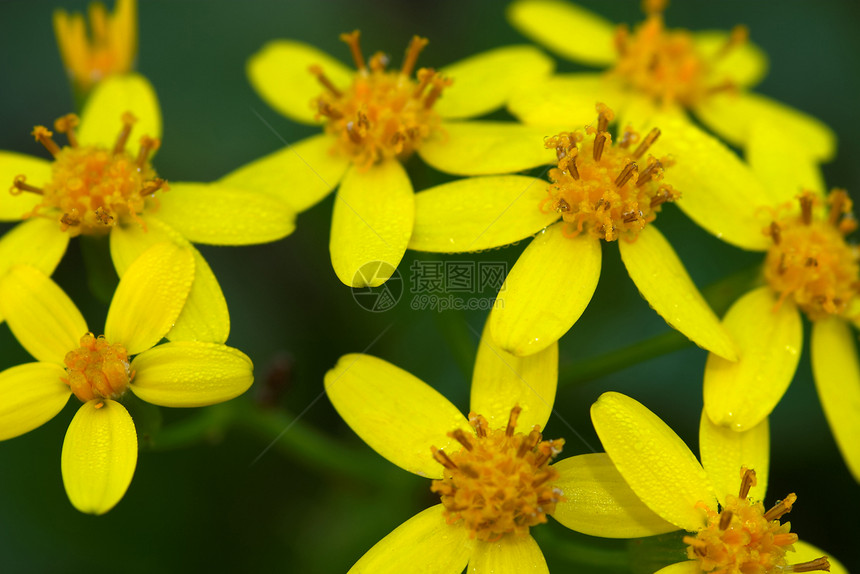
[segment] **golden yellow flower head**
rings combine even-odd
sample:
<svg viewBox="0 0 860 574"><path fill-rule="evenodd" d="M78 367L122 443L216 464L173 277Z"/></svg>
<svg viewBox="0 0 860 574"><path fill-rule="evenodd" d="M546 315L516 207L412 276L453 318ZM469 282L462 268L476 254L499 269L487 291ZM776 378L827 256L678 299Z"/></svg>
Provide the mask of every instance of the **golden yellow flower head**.
<svg viewBox="0 0 860 574"><path fill-rule="evenodd" d="M459 429L448 434L463 446L461 450L448 455L441 449L431 447L434 459L445 467L445 477L434 481L430 489L441 496L446 522L455 524L462 520L471 537L486 541L494 541L509 533L526 535L530 527L547 521L546 515L554 512L556 503L564 500L561 491L552 485L560 473L547 464L561 452L564 440L543 441L537 424L528 435L514 432L521 407L512 408L507 426L503 429L489 430L487 420L482 416L470 412L469 421L477 434L472 438Z"/></svg>
<svg viewBox="0 0 860 574"><path fill-rule="evenodd" d="M693 35L685 30L665 30L662 13L667 2L662 0L645 0L642 5L649 17L631 33L626 25L622 24L616 30L615 45L618 55L618 61L610 73L621 80L631 88L649 96L655 101L665 104L677 103L691 108L712 93L736 88L729 80L715 85L711 83L711 70L718 60L725 57L731 50L747 41L749 31L743 26L736 26L723 47L714 54L706 56L696 48Z"/></svg>
<svg viewBox="0 0 860 574"><path fill-rule="evenodd" d="M167 189L166 181L158 178L149 161L150 153L159 147L160 140L143 135L138 156L133 158L125 149L135 119L129 112L122 116L122 128L112 151L100 146L79 144L74 129L78 123L77 116L70 114L55 121L55 130L66 134L70 145L60 148L52 138L53 132L42 126L36 126L32 133L54 157L51 180L41 188L27 184L25 175L17 175L10 190L12 194L27 192L42 195L42 200L27 217L34 216L43 210L58 211L61 231L67 231L73 236L84 234L92 235L105 233L127 216L143 224L137 217L144 209L145 199L161 189Z"/></svg>
<svg viewBox="0 0 860 574"><path fill-rule="evenodd" d="M581 132L561 133L546 140L545 147L556 150L559 165L548 173L553 184L548 188L549 195L541 204L541 209L557 211L569 225L566 234L576 236L584 230L601 239L612 242L621 236L632 241L647 224L654 220L663 203L676 200L681 195L669 185L662 182L664 168L670 166L672 161L666 157L659 159L649 155L643 162L643 156L660 135L659 129L654 128L640 142L640 135L630 127L626 129L617 145L612 145L612 138L607 129L614 116L613 111L603 104L598 104L598 126L587 126L586 133L595 137L589 143Z"/></svg>
<svg viewBox="0 0 860 574"><path fill-rule="evenodd" d="M689 559L698 561L703 572L719 572L725 574L769 574L777 572L804 572L830 570L828 559L824 557L804 563L788 565L785 556L787 550L798 541L798 535L790 532L790 523L780 524L781 517L789 512L797 498L795 494L790 494L766 512L762 502L753 502L748 497L749 491L756 483L755 470L741 468L742 480L738 496L728 494L724 505L718 513L701 502L699 506L707 513L707 524L695 536L684 536L684 542L688 544L687 553Z"/></svg>
<svg viewBox="0 0 860 574"><path fill-rule="evenodd" d="M124 394L131 379L127 349L122 344L110 344L103 335L97 338L91 333L87 333L80 339L80 347L69 352L64 359L68 378L61 379L83 403L96 398L107 399L116 399Z"/></svg>
<svg viewBox="0 0 860 574"><path fill-rule="evenodd" d="M63 62L76 89L84 93L88 92L94 85L110 75L128 72L132 70L137 51L137 20L135 0L117 0L114 13L110 16L103 4L96 2L89 5L89 18L91 34L88 36L83 15L78 13L70 15L63 10L57 10L54 15L54 29Z"/></svg>
<svg viewBox="0 0 860 574"><path fill-rule="evenodd" d="M384 159L408 157L437 127L440 120L433 107L442 92L452 82L430 68L419 68L415 80L411 78L418 56L429 40L415 36L410 43L400 70L388 70L389 57L378 52L366 63L359 44L360 33L356 31L341 35L341 39L349 45L357 70L352 85L345 90L338 89L326 76L320 66L312 66L310 70L327 90L315 100L319 115L328 119L325 130L339 137L339 149L358 165L366 168Z"/></svg>
<svg viewBox="0 0 860 574"><path fill-rule="evenodd" d="M765 275L770 285L780 295L779 304L789 297L814 321L829 315L845 315L848 311L852 300L860 289L860 252L856 246L848 245L844 238L858 226L852 214L852 203L845 190L833 190L827 199L829 210L827 217L816 217L816 209L821 203L821 199L810 191L799 194L800 212L775 218L765 232L774 240L765 261Z"/></svg>

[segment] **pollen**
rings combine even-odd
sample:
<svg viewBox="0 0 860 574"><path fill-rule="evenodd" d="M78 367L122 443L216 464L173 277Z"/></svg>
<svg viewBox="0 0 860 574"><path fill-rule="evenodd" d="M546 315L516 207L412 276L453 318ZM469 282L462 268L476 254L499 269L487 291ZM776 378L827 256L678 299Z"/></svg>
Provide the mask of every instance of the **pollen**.
<svg viewBox="0 0 860 574"><path fill-rule="evenodd" d="M768 252L765 263L765 276L773 290L779 294L778 306L790 297L813 321L831 315L848 315L852 300L860 290L860 251L856 245L849 245L844 238L858 226L852 214L852 203L845 190L833 190L825 202L812 192L804 192L798 196L800 209L777 218L764 231L774 242ZM791 208L787 206L774 214Z"/></svg>
<svg viewBox="0 0 860 574"><path fill-rule="evenodd" d="M700 501L698 506L707 514L707 524L694 536L684 536L684 542L688 545L687 554L689 559L698 561L702 571L723 574L773 574L787 572L829 571L829 563L826 557L804 563L789 565L786 559L786 551L794 551L793 545L799 537L790 531L790 523L779 523L782 516L790 512L797 499L796 494L790 494L767 511L761 502L753 502L748 497L750 488L757 483L754 470L741 467L742 482L738 496L727 494L724 507L716 512Z"/></svg>
<svg viewBox="0 0 860 574"><path fill-rule="evenodd" d="M552 183L548 188L548 195L540 204L541 211L557 211L566 223L565 235L576 236L585 231L608 242L622 237L632 242L647 224L654 220L664 202L677 200L681 195L663 180L664 170L674 163L669 157L657 158L645 154L661 134L656 127L643 138L629 126L614 146L607 127L614 117L613 111L603 104L597 104L598 118L597 125L588 126L584 132L564 132L546 139L545 146L549 149L555 149L558 161L557 167L548 172Z"/></svg>
<svg viewBox="0 0 860 574"><path fill-rule="evenodd" d="M87 333L80 340L80 347L68 353L64 360L67 376L63 381L83 403L96 398L105 399L116 399L124 393L130 381L129 363L127 351L121 344L109 344L102 335L97 338L91 333Z"/></svg>
<svg viewBox="0 0 860 574"><path fill-rule="evenodd" d="M666 2L645 1L644 6L648 17L631 33L626 25L618 26L614 41L619 60L609 74L619 79L630 88L648 96L656 102L666 105L679 104L691 108L713 93L736 89L733 83L722 78L715 81L713 74L713 67L734 49L748 40L748 30L742 26L736 27L720 50L711 55L702 54L696 47L693 36L686 30L666 30L662 14Z"/></svg>
<svg viewBox="0 0 860 574"><path fill-rule="evenodd" d="M440 119L433 107L445 88L451 84L451 80L432 69L420 68L412 78L419 54L428 43L426 39L414 36L408 47L400 70L388 70L389 57L377 52L366 62L359 44L360 35L357 30L348 34L342 34L341 38L350 48L357 69L352 85L341 90L331 82L319 65L311 66L310 70L317 78L325 90L313 103L320 117L326 119L325 131L338 137L338 150L350 157L357 166L367 168L378 162L393 158L406 159L439 127Z"/></svg>
<svg viewBox="0 0 860 574"><path fill-rule="evenodd" d="M36 126L32 134L54 157L51 180L40 188L27 183L25 174L16 176L10 191L13 195L25 192L41 195L42 201L26 217L39 215L56 216L61 230L69 232L70 236L103 234L126 219L132 219L143 225L138 216L144 210L146 199L159 190L167 190L167 182L157 177L149 161L149 155L160 146L160 140L142 136L139 154L134 158L125 148L135 119L129 112L122 116L122 128L112 150L96 146L80 146L75 134L78 118L72 113L55 121L55 131L66 134L69 145L61 148L53 139L53 132L42 126Z"/></svg>
<svg viewBox="0 0 860 574"><path fill-rule="evenodd" d="M435 447L431 448L434 459L444 466L444 478L433 482L431 490L441 496L446 521L452 525L462 521L472 537L485 541L494 541L510 533L526 535L530 527L547 521L546 515L554 512L557 503L564 500L561 490L552 485L559 475L548 463L561 452L564 440L544 441L537 425L527 434L513 432L521 409L518 405L512 409L506 429L489 430L487 420L482 416L471 412L468 419L475 432L474 436L459 429L449 434L462 445L462 450L449 454Z"/></svg>

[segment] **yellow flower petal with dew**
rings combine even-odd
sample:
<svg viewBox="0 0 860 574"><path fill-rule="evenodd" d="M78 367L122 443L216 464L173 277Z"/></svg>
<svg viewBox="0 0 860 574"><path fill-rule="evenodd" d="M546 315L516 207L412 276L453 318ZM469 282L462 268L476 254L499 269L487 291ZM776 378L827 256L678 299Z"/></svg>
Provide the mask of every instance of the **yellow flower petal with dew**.
<svg viewBox="0 0 860 574"><path fill-rule="evenodd" d="M221 184L185 183L171 183L170 192L160 195L158 217L191 242L216 245L248 245L276 241L290 234L294 229L295 212L282 201L274 197L248 189L240 189Z"/></svg>
<svg viewBox="0 0 860 574"><path fill-rule="evenodd" d="M22 154L4 151L0 151L0 221L20 221L24 215L30 213L41 201L41 196L33 193L21 193L13 196L9 191L16 177L25 174L27 183L38 187L52 179L52 162L47 160Z"/></svg>
<svg viewBox="0 0 860 574"><path fill-rule="evenodd" d="M87 99L87 103L82 113L78 130L78 138L83 145L102 145L112 150L117 138L118 129L122 124L121 119L125 113L130 112L136 120L133 126L132 136L128 139L126 150L132 157L136 157L140 147L140 136L144 134L156 139L161 137L162 129L161 114L156 93L148 80L137 74L112 76L98 84Z"/></svg>
<svg viewBox="0 0 860 574"><path fill-rule="evenodd" d="M79 511L98 515L106 513L121 500L129 486L136 466L138 451L136 430L131 417L123 406L116 401L95 399L83 404L71 422L65 436L61 459L62 476L67 495L72 503Z"/></svg>
<svg viewBox="0 0 860 574"><path fill-rule="evenodd" d="M472 121L445 123L437 133L418 148L418 153L427 164L443 172L459 175L485 175L517 172L552 163L556 158L554 150L545 149L543 145L544 138L553 132L541 126L529 126L511 122L485 122Z"/></svg>
<svg viewBox="0 0 860 574"><path fill-rule="evenodd" d="M126 270L113 296L105 324L105 336L112 344L122 344L130 355L135 355L152 347L170 330L183 308L194 278L194 258L190 250L171 243L160 243L148 249Z"/></svg>
<svg viewBox="0 0 860 574"><path fill-rule="evenodd" d="M742 467L755 470L757 483L749 489L750 497L754 500L765 500L769 474L769 423L767 418L747 431L739 432L714 424L703 409L700 421L699 440L700 457L704 468L707 472L721 505L725 506L725 495L740 492L742 475L739 471Z"/></svg>
<svg viewBox="0 0 860 574"><path fill-rule="evenodd" d="M569 457L552 465L561 474L555 484L564 494L565 500L557 504L553 517L566 527L581 533L608 538L639 538L678 530L677 526L666 521L645 505L629 486L605 453L597 453Z"/></svg>
<svg viewBox="0 0 860 574"><path fill-rule="evenodd" d="M313 101L323 90L316 76L309 71L310 66L318 65L335 86L342 88L350 84L354 72L348 69L344 64L318 49L303 43L285 40L276 40L268 43L248 60L246 70L251 84L264 101L279 112L296 121L308 124L320 123Z"/></svg>
<svg viewBox="0 0 860 574"><path fill-rule="evenodd" d="M531 535L523 535L509 534L494 542L476 541L474 550L469 560L467 574L527 573L534 574L549 574L549 570L546 564L544 556L537 543Z"/></svg>
<svg viewBox="0 0 860 574"><path fill-rule="evenodd" d="M786 554L787 561L791 564L798 564L815 560L823 556L827 556L830 564L830 574L848 574L847 568L843 565L830 554L803 540L799 540L793 544L794 551Z"/></svg>
<svg viewBox="0 0 860 574"><path fill-rule="evenodd" d="M444 96L433 106L442 118L451 119L468 118L483 115L503 106L509 98L510 94L525 84L537 81L551 74L554 68L554 62L536 47L523 45L501 47L483 52L442 68L440 72L443 76L453 80L453 84L444 92Z"/></svg>
<svg viewBox="0 0 860 574"><path fill-rule="evenodd" d="M217 280L208 264L196 248L175 231L152 215L145 215L143 219L146 225L146 232L138 225L115 228L110 235L110 246L112 259L120 277L124 275L129 266L144 252L154 245L164 242L172 242L181 247L189 249L194 254L194 279L184 307L172 328L166 335L170 340L196 340L217 343L223 343L227 340L230 329L230 319L226 301Z"/></svg>
<svg viewBox="0 0 860 574"><path fill-rule="evenodd" d="M831 317L813 322L811 338L811 356L814 378L819 398L839 449L849 469L856 480L860 482L860 401L860 369L854 337L848 324L838 317Z"/></svg>
<svg viewBox="0 0 860 574"><path fill-rule="evenodd" d="M334 368L326 373L324 382L327 395L342 418L371 448L396 465L410 472L429 478L442 478L443 468L431 455L431 446L441 449L460 448L459 443L447 434L459 428L471 435L475 431L456 407L431 387L409 373L379 358L361 354L350 354L342 357Z"/></svg>
<svg viewBox="0 0 860 574"><path fill-rule="evenodd" d="M702 572L699 561L691 560L675 563L660 569L654 574L701 574Z"/></svg>
<svg viewBox="0 0 860 574"><path fill-rule="evenodd" d="M671 245L653 224L640 231L636 241L619 240L618 244L622 259L632 279L642 295L652 307L671 326L682 333L698 345L729 360L736 360L736 354L733 342L693 282Z"/></svg>
<svg viewBox="0 0 860 574"><path fill-rule="evenodd" d="M606 392L591 406L591 416L594 427L607 453L629 486L650 509L669 522L687 531L695 532L705 524L705 513L695 506L700 501L712 506L716 501L712 487L704 470L686 444L657 416L637 401L619 393Z"/></svg>
<svg viewBox="0 0 860 574"><path fill-rule="evenodd" d="M324 198L339 183L350 164L349 157L332 154L332 150L336 143L336 138L328 134L320 134L302 140L241 167L222 178L220 183L234 187L266 192L278 197L298 212L308 209Z"/></svg>
<svg viewBox="0 0 860 574"><path fill-rule="evenodd" d="M437 574L460 574L466 566L474 544L468 537L466 528L447 525L442 513L444 509L440 503L417 514L402 524L375 545L349 570L349 574L399 574L405 572L422 572Z"/></svg>
<svg viewBox="0 0 860 574"><path fill-rule="evenodd" d="M65 369L61 365L50 363L27 363L10 368L0 372L0 441L16 437L37 428L54 417L62 410L71 394L69 387L60 380L66 376Z"/></svg>
<svg viewBox="0 0 860 574"><path fill-rule="evenodd" d="M761 82L768 70L768 59L766 53L750 41L736 42L731 42L732 32L715 31L699 31L692 34L696 52L710 65L708 75L710 85L718 86L728 80L734 87L750 87ZM727 45L732 48L727 50Z"/></svg>
<svg viewBox="0 0 860 574"><path fill-rule="evenodd" d="M746 158L752 170L766 186L770 194L768 205L777 206L787 202L795 202L798 195L803 191L811 191L818 194L822 199L826 189L821 171L816 161L812 159L802 146L789 134L784 133L778 126L762 121L750 128L750 133L746 146Z"/></svg>
<svg viewBox="0 0 860 574"><path fill-rule="evenodd" d="M136 374L130 385L131 390L144 401L161 406L176 407L192 407L205 406L229 400L244 393L253 382L253 365L248 357L240 351L220 344L178 341L156 346L134 357L129 369Z"/></svg>
<svg viewBox="0 0 860 574"><path fill-rule="evenodd" d="M88 330L86 322L78 309L61 288L42 272L30 266L20 265L12 268L9 273L0 279L0 316L5 317L10 329L22 346L38 361L62 364L67 353L79 346L79 340Z"/></svg>
<svg viewBox="0 0 860 574"><path fill-rule="evenodd" d="M510 5L507 13L509 21L523 34L568 59L586 64L598 66L610 65L618 59L614 41L617 26L584 8L571 3L554 0L518 0Z"/></svg>
<svg viewBox="0 0 860 574"><path fill-rule="evenodd" d="M781 398L794 376L802 347L803 334L800 313L791 301L784 301L779 309L775 309L777 301L769 287L761 287L746 294L732 305L723 320L723 324L736 343L739 360L731 362L711 354L706 363L703 392L706 412L714 423L738 431L751 429L769 415Z"/></svg>
<svg viewBox="0 0 860 574"><path fill-rule="evenodd" d="M800 141L811 159L821 162L829 161L834 156L836 149L836 136L830 128L815 118L760 94L741 93L735 94L714 95L695 109L697 117L709 128L732 145L744 146L749 135L750 127L761 121L771 124Z"/></svg>
<svg viewBox="0 0 860 574"><path fill-rule="evenodd" d="M492 429L507 427L512 407L518 406L522 409L516 421L515 432L529 433L536 424L544 429L552 411L557 388L558 370L558 346L555 342L542 351L526 357L518 357L499 348L491 339L487 322L480 340L472 378L470 410L485 417Z"/></svg>
<svg viewBox="0 0 860 574"><path fill-rule="evenodd" d="M682 191L682 197L675 203L693 220L710 233L723 240L744 249L763 251L770 247L771 241L761 230L769 223L759 207L769 204L770 195L750 169L727 147L686 120L675 116L658 117L653 121L661 127L662 135L653 147L655 154L671 154L677 162L671 168L671 184Z"/></svg>
<svg viewBox="0 0 860 574"><path fill-rule="evenodd" d="M387 280L404 255L412 233L415 211L412 185L402 165L397 160L388 160L365 171L357 168L348 171L339 187L335 201L331 230L330 249L333 268L342 282L353 287L378 286ZM378 265L380 261L388 264L382 272L367 280L361 268L368 264Z"/></svg>
<svg viewBox="0 0 860 574"><path fill-rule="evenodd" d="M542 213L537 207L546 196L547 183L540 179L516 175L465 178L439 185L415 194L415 221L409 249L444 253L478 251L507 245L534 235L558 219L556 212Z"/></svg>
<svg viewBox="0 0 860 574"><path fill-rule="evenodd" d="M576 73L574 74L560 74L540 82L537 89L524 89L513 94L508 103L508 110L518 119L526 124L540 126L551 126L555 133L594 123L594 107L597 102L605 103L618 114L623 113L630 99L629 95L621 89L617 83L610 80L603 73Z"/></svg>
<svg viewBox="0 0 860 574"><path fill-rule="evenodd" d="M529 355L545 349L567 332L578 319L590 301L598 282L601 264L601 242L589 233L583 233L575 238L565 237L562 224L555 224L539 234L525 250L509 273L497 297L497 302L489 317L491 333L498 346L510 353L521 356Z"/></svg>

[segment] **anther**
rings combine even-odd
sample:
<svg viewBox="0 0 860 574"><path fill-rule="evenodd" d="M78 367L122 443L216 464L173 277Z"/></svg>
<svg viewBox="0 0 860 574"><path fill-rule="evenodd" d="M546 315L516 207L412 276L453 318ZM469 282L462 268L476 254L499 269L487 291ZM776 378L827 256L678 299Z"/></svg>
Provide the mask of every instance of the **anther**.
<svg viewBox="0 0 860 574"><path fill-rule="evenodd" d="M452 80L443 77L438 73L434 75L432 80L433 86L429 93L424 100L424 107L428 109L432 108L436 101L440 96L442 92L446 87L451 85Z"/></svg>
<svg viewBox="0 0 860 574"><path fill-rule="evenodd" d="M432 457L438 462L450 470L454 470L458 468L456 464L446 455L442 449L438 449L435 447L431 447Z"/></svg>
<svg viewBox="0 0 860 574"><path fill-rule="evenodd" d="M814 200L814 195L810 192L805 192L799 196L801 208L802 220L805 225L810 225L812 221L812 211Z"/></svg>
<svg viewBox="0 0 860 574"><path fill-rule="evenodd" d="M309 71L315 76L321 85L337 98L341 98L342 93L330 80L324 73L322 69L319 65L314 64L309 67Z"/></svg>
<svg viewBox="0 0 860 574"><path fill-rule="evenodd" d="M641 173L639 175L637 179L636 186L640 187L655 177L662 169L662 165L659 160L655 160L650 162L647 168Z"/></svg>
<svg viewBox="0 0 860 574"><path fill-rule="evenodd" d="M118 155L123 153L126 144L131 132L133 125L136 121L136 118L129 112L125 112L122 116L122 120L123 126L118 137L113 150L113 155Z"/></svg>
<svg viewBox="0 0 860 574"><path fill-rule="evenodd" d="M771 222L770 229L770 235L774 242L777 246L781 241L781 229L777 222L773 221L775 222Z"/></svg>
<svg viewBox="0 0 860 574"><path fill-rule="evenodd" d="M814 560L802 563L791 565L785 570L789 572L801 572L824 571L830 572L830 564L827 557L821 557Z"/></svg>
<svg viewBox="0 0 860 574"><path fill-rule="evenodd" d="M486 420L480 415L474 413L470 413L469 418L469 424L475 428L478 437L483 438L487 436L488 434L486 426Z"/></svg>
<svg viewBox="0 0 860 574"><path fill-rule="evenodd" d="M797 497L794 493L790 493L784 500L779 501L770 509L764 514L764 518L769 521L776 520L780 518L784 515L790 512L794 503L797 499Z"/></svg>
<svg viewBox="0 0 860 574"><path fill-rule="evenodd" d="M12 195L18 195L23 192L31 192L40 195L44 194L43 189L27 184L25 175L19 175L14 178L13 186L9 190Z"/></svg>
<svg viewBox="0 0 860 574"><path fill-rule="evenodd" d="M721 514L720 513L719 529L724 531L728 528L731 522L734 513L730 510L723 510Z"/></svg>
<svg viewBox="0 0 860 574"><path fill-rule="evenodd" d="M594 161L599 162L602 156L603 151L608 134L604 131L600 131L597 135L596 133L593 148L593 157Z"/></svg>
<svg viewBox="0 0 860 574"><path fill-rule="evenodd" d="M359 40L360 38L360 30L355 30L350 33L344 33L340 35L340 40L348 44L350 48L356 67L360 72L366 69L365 61L361 52Z"/></svg>
<svg viewBox="0 0 860 574"><path fill-rule="evenodd" d="M623 223L632 223L638 220L642 215L642 211L636 212L628 212L624 214Z"/></svg>
<svg viewBox="0 0 860 574"><path fill-rule="evenodd" d="M653 128L644 139L633 153L632 156L635 159L640 159L644 154L656 141L659 137L661 133L658 128Z"/></svg>
<svg viewBox="0 0 860 574"><path fill-rule="evenodd" d="M621 188L632 178L633 174L638 172L638 167L635 161L632 161L627 164L619 174L615 180L615 186Z"/></svg>
<svg viewBox="0 0 860 574"><path fill-rule="evenodd" d="M818 265L818 261L816 258L812 257L808 257L805 261L805 266L808 267L817 267Z"/></svg>
<svg viewBox="0 0 860 574"><path fill-rule="evenodd" d="M148 136L142 136L140 142L140 148L136 162L139 167L143 168L151 152L157 150L160 146L160 140L156 138L152 138Z"/></svg>
<svg viewBox="0 0 860 574"><path fill-rule="evenodd" d="M435 69L431 68L420 68L417 73L416 76L418 80L418 84L413 93L413 98L419 99L421 95L436 75Z"/></svg>
<svg viewBox="0 0 860 574"><path fill-rule="evenodd" d="M148 182L147 181L140 191L140 195L145 197L153 194L160 189L166 188L167 181L161 178L156 178L152 180Z"/></svg>
<svg viewBox="0 0 860 574"><path fill-rule="evenodd" d="M636 142L639 138L638 133L628 126L624 131L620 140L617 145L622 148L626 149L632 144Z"/></svg>
<svg viewBox="0 0 860 574"><path fill-rule="evenodd" d="M53 156L57 156L61 150L59 146L53 141L52 137L53 133L43 126L36 126L31 133Z"/></svg>
<svg viewBox="0 0 860 574"><path fill-rule="evenodd" d="M515 429L518 417L522 411L522 407L516 406L511 409L505 433L509 437L513 436Z"/></svg>
<svg viewBox="0 0 860 574"><path fill-rule="evenodd" d="M456 440L465 448L469 451L473 450L473 446L467 435L466 435L462 429L457 429L448 435Z"/></svg>
<svg viewBox="0 0 860 574"><path fill-rule="evenodd" d="M742 479L738 497L741 499L745 499L748 497L750 489L757 484L757 480L755 470L742 467L741 470Z"/></svg>
<svg viewBox="0 0 860 574"><path fill-rule="evenodd" d="M79 124L79 119L77 115L73 114L69 114L57 119L54 125L57 132L65 133L71 147L78 147L78 142L74 130Z"/></svg>
<svg viewBox="0 0 860 574"><path fill-rule="evenodd" d="M420 53L425 48L429 41L427 38L423 38L416 35L412 39L407 49L401 70L401 74L408 77L412 74L415 64Z"/></svg>
<svg viewBox="0 0 860 574"><path fill-rule="evenodd" d="M358 131L357 127L353 121L351 121L346 124L347 133L351 141L357 144L362 142L362 138Z"/></svg>
<svg viewBox="0 0 860 574"><path fill-rule="evenodd" d="M319 114L335 120L342 118L343 116L339 111L334 108L327 102L321 99L319 99L317 103L318 107L318 112Z"/></svg>
<svg viewBox="0 0 860 574"><path fill-rule="evenodd" d="M563 198L559 198L556 204L555 210L562 213L569 212L570 210L570 206L568 202Z"/></svg>
<svg viewBox="0 0 860 574"><path fill-rule="evenodd" d="M781 546L786 546L791 545L797 542L798 538L797 534L793 533L782 533L774 535L773 540L774 545Z"/></svg>
<svg viewBox="0 0 860 574"><path fill-rule="evenodd" d="M522 458L527 452L532 450L539 444L542 439L542 434L535 427L523 441L520 446L517 453L517 458Z"/></svg>
<svg viewBox="0 0 860 574"><path fill-rule="evenodd" d="M571 175L574 180L580 180L580 175L577 166L576 162L577 156L575 155L570 158L570 159L567 165ZM578 148L573 148L576 149Z"/></svg>
<svg viewBox="0 0 860 574"><path fill-rule="evenodd" d="M845 190L833 190L829 196L830 201L829 220L829 224L834 227L838 227L839 221L846 212L850 212L851 207Z"/></svg>

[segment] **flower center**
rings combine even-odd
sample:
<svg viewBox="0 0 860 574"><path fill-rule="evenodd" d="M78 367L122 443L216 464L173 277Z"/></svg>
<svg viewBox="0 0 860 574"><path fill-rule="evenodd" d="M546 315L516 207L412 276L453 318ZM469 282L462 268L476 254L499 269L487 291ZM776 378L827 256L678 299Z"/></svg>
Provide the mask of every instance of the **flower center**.
<svg viewBox="0 0 860 574"><path fill-rule="evenodd" d="M741 26L735 27L725 45L712 56L707 57L697 50L693 36L685 30L665 30L662 13L666 3L662 0L647 0L643 2L648 17L631 34L626 25L619 25L615 35L615 45L618 55L618 61L610 73L631 88L647 95L656 101L668 105L675 103L691 108L713 93L732 89L736 86L730 80L715 84L709 82L713 65L747 40L748 30Z"/></svg>
<svg viewBox="0 0 860 574"><path fill-rule="evenodd" d="M350 156L355 164L366 168L384 159L408 157L439 125L439 117L432 107L443 91L451 82L432 69L424 68L419 69L414 80L411 76L418 56L428 41L415 35L408 48L401 69L397 71L388 71L389 56L377 52L366 64L359 45L359 31L342 35L341 39L349 45L357 68L352 85L345 90L337 89L318 66L312 66L310 70L327 90L314 101L319 115L329 118L324 130L338 137L338 149Z"/></svg>
<svg viewBox="0 0 860 574"><path fill-rule="evenodd" d="M798 536L790 531L790 523L780 524L780 518L790 511L797 498L795 494L790 494L766 512L762 502L752 502L747 498L750 488L756 484L755 471L742 467L742 480L739 496L727 495L725 506L717 513L702 502L698 504L707 514L707 525L700 530L696 536L685 536L683 540L688 545L687 552L688 558L698 561L702 571L726 574L774 574L778 572L806 572L822 570L829 571L829 563L826 557L800 564L788 565L785 556L787 550L794 550L791 545L798 541Z"/></svg>
<svg viewBox="0 0 860 574"><path fill-rule="evenodd" d="M79 348L67 353L64 362L68 376L63 381L80 400L84 402L97 398L117 398L125 392L132 376L129 371L129 363L127 351L123 345L108 343L103 336L97 338L90 332L81 337Z"/></svg>
<svg viewBox="0 0 860 574"><path fill-rule="evenodd" d="M814 208L822 201L812 192L805 192L798 196L801 208L800 213L775 219L764 232L772 237L773 243L765 260L765 275L770 285L779 295L778 305L791 296L797 305L804 310L812 321L830 315L847 313L852 299L857 295L860 288L860 254L857 247L848 245L844 237L856 228L857 224L852 214L852 203L845 190L835 190L828 196L829 212L827 217L815 217Z"/></svg>
<svg viewBox="0 0 860 574"><path fill-rule="evenodd" d="M105 233L127 215L143 226L137 215L143 211L146 197L161 189L168 189L165 181L157 177L149 162L149 154L160 146L160 140L142 136L139 154L134 158L124 149L135 119L128 111L122 118L123 126L113 150L109 150L96 146L80 146L73 130L78 123L78 117L71 113L55 121L55 130L66 134L70 145L61 148L52 140L53 133L43 126L36 126L32 133L54 157L51 181L40 188L27 184L25 175L16 176L10 192L14 195L24 192L39 194L43 200L24 218L36 215L42 210L59 211L60 230L69 232L71 236Z"/></svg>
<svg viewBox="0 0 860 574"><path fill-rule="evenodd" d="M558 477L558 471L547 464L561 451L564 440L543 441L537 424L528 435L513 432L521 407L514 407L511 412L507 428L488 431L486 418L471 412L469 419L477 434L473 437L458 429L449 434L463 446L462 450L449 455L432 446L433 457L445 467L444 479L434 481L430 489L441 496L446 521L452 525L462 520L473 538L493 542L508 533L527 534L530 526L546 522L546 515L554 512L556 503L563 500L562 492L551 485Z"/></svg>
<svg viewBox="0 0 860 574"><path fill-rule="evenodd" d="M662 183L664 167L670 166L672 162L669 158L657 159L650 155L643 161L644 154L660 135L660 131L655 128L641 141L638 133L628 127L617 145L613 145L607 127L615 114L603 104L597 104L598 115L597 127L587 126L586 133L594 136L593 141L587 142L581 132L563 132L546 140L545 146L556 150L559 165L548 172L552 184L548 189L548 197L541 202L541 209L557 211L568 225L564 234L575 237L585 229L598 238L613 241L623 234L628 241L636 240L639 231L655 218L663 202L676 200L681 195L669 185Z"/></svg>

